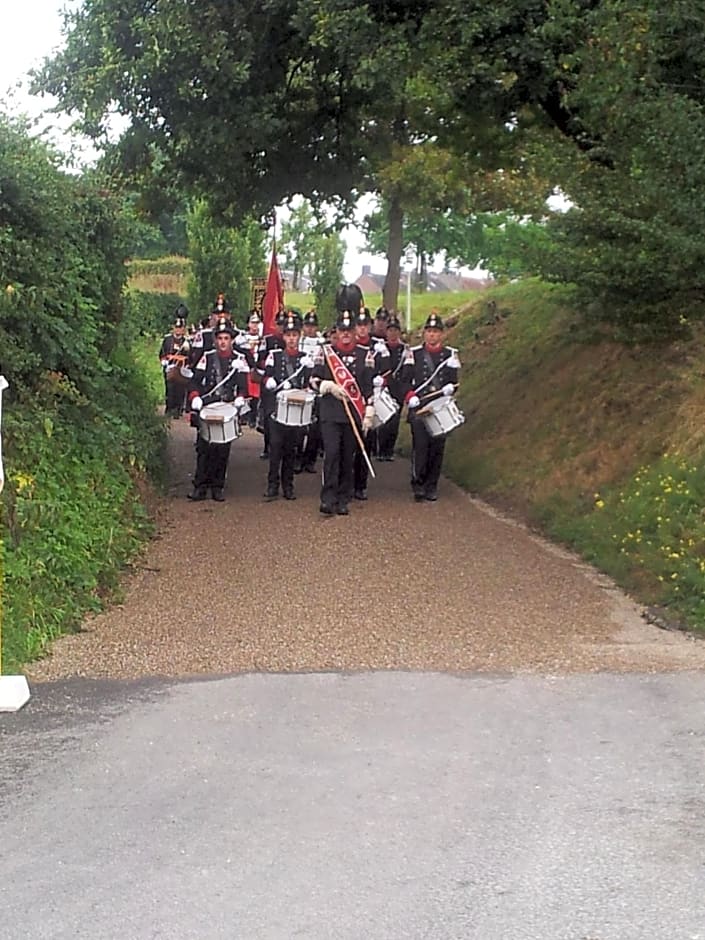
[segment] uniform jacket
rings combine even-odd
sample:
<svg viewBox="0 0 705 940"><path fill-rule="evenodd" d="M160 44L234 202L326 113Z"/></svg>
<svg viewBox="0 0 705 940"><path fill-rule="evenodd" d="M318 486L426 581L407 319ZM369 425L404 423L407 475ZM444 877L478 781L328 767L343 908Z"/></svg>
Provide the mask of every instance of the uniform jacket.
<svg viewBox="0 0 705 940"><path fill-rule="evenodd" d="M324 348L333 349L356 381L365 402L371 405L373 392L372 380L375 373L374 355L369 348L358 345L345 354L334 346L321 347L315 357L310 383L315 392L319 391L321 381L326 380L333 381L333 375L324 354ZM348 419L344 403L329 393L320 397L320 422L348 423ZM350 406L350 412L357 417L356 409Z"/></svg>
<svg viewBox="0 0 705 940"><path fill-rule="evenodd" d="M404 393L404 398L407 399L423 386L418 395L428 402L440 396L445 385L458 382L460 365L456 351L453 347L443 346L431 353L424 345L407 348L401 370L400 383ZM447 364L442 365L428 384L424 385L437 368L442 362Z"/></svg>
<svg viewBox="0 0 705 940"><path fill-rule="evenodd" d="M247 379L249 371L245 358L235 350L228 357L219 357L216 350L208 350L195 365L191 388L190 398L199 395L207 405L218 401L232 402L237 396L245 397L247 393ZM235 370L228 380L212 394L211 391L229 372L234 363Z"/></svg>

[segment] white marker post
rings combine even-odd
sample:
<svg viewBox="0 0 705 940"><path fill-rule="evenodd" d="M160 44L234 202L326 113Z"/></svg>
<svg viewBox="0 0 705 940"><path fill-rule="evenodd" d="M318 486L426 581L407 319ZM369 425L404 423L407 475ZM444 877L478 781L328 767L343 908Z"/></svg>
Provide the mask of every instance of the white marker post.
<svg viewBox="0 0 705 940"><path fill-rule="evenodd" d="M30 691L26 677L22 675L2 675L2 614L0 605L0 712L14 712L22 708L30 698ZM4 376L0 375L0 429L2 416L2 393L8 387L8 383ZM4 485L4 474L2 458L2 439L0 430L0 493ZM2 584L0 584L0 592L2 589Z"/></svg>

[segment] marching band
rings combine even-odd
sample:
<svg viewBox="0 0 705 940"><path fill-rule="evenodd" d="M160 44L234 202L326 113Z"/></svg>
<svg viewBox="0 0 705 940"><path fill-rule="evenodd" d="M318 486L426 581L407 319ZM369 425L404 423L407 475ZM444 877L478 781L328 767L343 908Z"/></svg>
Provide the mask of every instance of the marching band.
<svg viewBox="0 0 705 940"><path fill-rule="evenodd" d="M431 313L423 326L423 341L414 347L403 340L400 319L380 306L373 319L353 285L347 285L338 292L336 321L330 330L321 334L315 310L304 315L291 306L278 312L274 333L263 335L261 316L253 310L243 331L235 327L224 295L219 295L210 316L187 336L184 307L178 309L171 332L164 337L159 354L165 381L165 413L176 418L186 411L196 432L196 465L189 499L223 501L231 446L246 425L263 434L264 447L260 458L269 461L264 500L295 499L295 474L316 471L317 458L322 457L320 511L324 516L348 515L351 500L366 500L369 478L375 476L372 460L392 462L404 407L412 437L411 488L415 501L436 501L447 436L465 420L455 401L460 367L457 349L444 344L445 325L438 313ZM359 309L347 309L359 300Z"/></svg>

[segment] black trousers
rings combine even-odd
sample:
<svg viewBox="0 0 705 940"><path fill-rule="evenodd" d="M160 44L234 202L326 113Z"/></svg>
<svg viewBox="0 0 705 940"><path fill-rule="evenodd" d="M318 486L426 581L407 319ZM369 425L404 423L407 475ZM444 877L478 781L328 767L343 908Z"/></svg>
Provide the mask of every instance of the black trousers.
<svg viewBox="0 0 705 940"><path fill-rule="evenodd" d="M353 489L353 463L357 445L353 430L348 422L342 423L323 421L320 425L324 451L323 466L323 477L320 497L321 505L331 508L347 505L351 498Z"/></svg>
<svg viewBox="0 0 705 940"><path fill-rule="evenodd" d="M412 445L411 484L415 493L422 493L435 492L437 487L441 472L446 440L446 435L435 437L429 434L421 418L411 419Z"/></svg>
<svg viewBox="0 0 705 940"><path fill-rule="evenodd" d="M280 483L284 492L288 490L293 490L294 478L294 470L297 447L301 434L301 428L282 424L270 418L269 425L269 457L268 490L277 491Z"/></svg>
<svg viewBox="0 0 705 940"><path fill-rule="evenodd" d="M314 468L321 445L321 439L320 422L316 420L306 428L305 440L303 450L301 456L301 465L306 468Z"/></svg>
<svg viewBox="0 0 705 940"><path fill-rule="evenodd" d="M177 381L167 381L165 377L165 410L167 413L182 414L184 410L186 393L188 386Z"/></svg>
<svg viewBox="0 0 705 940"><path fill-rule="evenodd" d="M361 450L358 444L355 449L354 460L354 491L366 490L369 477L369 468ZM371 430L363 438L365 449L368 455L373 454L373 448L376 444L376 432Z"/></svg>
<svg viewBox="0 0 705 940"><path fill-rule="evenodd" d="M225 443L208 443L199 435L196 442L196 471L193 482L195 489L209 487L222 490L225 484L231 446L231 442Z"/></svg>
<svg viewBox="0 0 705 940"><path fill-rule="evenodd" d="M380 457L389 457L393 456L395 447L399 432L400 426L401 408L391 418L378 428L378 452Z"/></svg>

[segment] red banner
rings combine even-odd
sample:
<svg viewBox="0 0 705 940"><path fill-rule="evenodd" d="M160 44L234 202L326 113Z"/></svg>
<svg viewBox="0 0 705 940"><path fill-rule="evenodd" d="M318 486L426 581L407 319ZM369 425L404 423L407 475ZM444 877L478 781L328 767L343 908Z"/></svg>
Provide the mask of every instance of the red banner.
<svg viewBox="0 0 705 940"><path fill-rule="evenodd" d="M350 401L356 409L361 421L364 417L365 411L365 403L358 385L356 381L348 369L331 346L325 346L324 351L328 364L333 376L334 381L344 389Z"/></svg>
<svg viewBox="0 0 705 940"><path fill-rule="evenodd" d="M284 292L276 255L276 246L273 245L272 254L265 292L262 305L263 335L273 334L277 312L284 307Z"/></svg>

